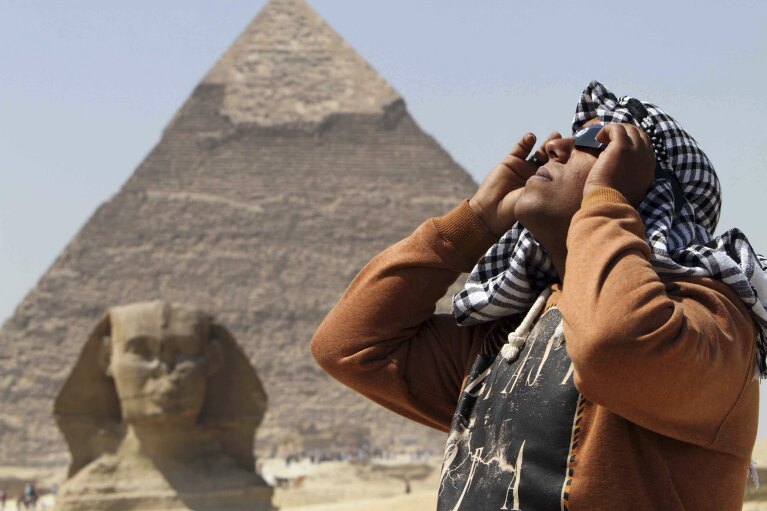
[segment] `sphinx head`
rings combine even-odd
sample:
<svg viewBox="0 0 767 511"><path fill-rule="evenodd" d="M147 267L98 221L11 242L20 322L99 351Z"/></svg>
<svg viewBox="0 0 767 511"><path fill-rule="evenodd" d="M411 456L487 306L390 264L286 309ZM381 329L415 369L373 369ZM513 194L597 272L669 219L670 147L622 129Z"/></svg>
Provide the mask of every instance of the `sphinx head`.
<svg viewBox="0 0 767 511"><path fill-rule="evenodd" d="M111 332L102 338L102 363L106 376L113 378L120 404L123 420L129 423L195 424L205 400L208 380L221 368L222 354L219 342L210 336L210 318L200 311L159 301L118 306L110 310Z"/></svg>
<svg viewBox="0 0 767 511"><path fill-rule="evenodd" d="M155 301L134 303L110 308L92 330L71 372L63 385L54 405L56 420L68 443L72 457L70 475L105 453L114 452L124 438L127 426L149 426L154 432L160 426L169 432L198 427L215 436L223 451L245 468L252 470L254 464L253 449L254 431L262 420L266 409L267 397L254 368L229 331L203 311L191 307Z"/></svg>

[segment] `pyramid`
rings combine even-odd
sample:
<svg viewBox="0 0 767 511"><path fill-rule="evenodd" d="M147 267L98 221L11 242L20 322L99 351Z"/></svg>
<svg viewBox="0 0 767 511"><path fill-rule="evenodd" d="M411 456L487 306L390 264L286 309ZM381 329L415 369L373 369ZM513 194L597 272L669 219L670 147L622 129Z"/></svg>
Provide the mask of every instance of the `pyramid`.
<svg viewBox="0 0 767 511"><path fill-rule="evenodd" d="M441 435L390 413L332 380L315 365L308 348L312 333L360 268L379 251L408 234L426 218L446 212L477 188L473 180L410 116L400 95L302 0L271 0L201 81L165 129L161 139L118 192L99 207L0 329L0 465L58 467L68 464L67 448L51 417L52 403L90 331L109 306L142 300L161 299L193 305L213 313L232 332L258 370L269 396L269 411L256 439L261 453L323 431L330 444L350 441L385 448L400 444L431 445L445 441Z"/></svg>

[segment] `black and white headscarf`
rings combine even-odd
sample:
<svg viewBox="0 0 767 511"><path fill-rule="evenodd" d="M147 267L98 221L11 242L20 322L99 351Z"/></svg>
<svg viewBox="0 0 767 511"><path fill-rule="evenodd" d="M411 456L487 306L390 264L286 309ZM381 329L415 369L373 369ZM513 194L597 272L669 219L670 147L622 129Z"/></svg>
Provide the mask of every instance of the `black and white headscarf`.
<svg viewBox="0 0 767 511"><path fill-rule="evenodd" d="M654 185L639 206L638 211L646 226L646 239L651 249L651 263L661 277L699 276L717 279L729 285L750 309L758 327L757 344L758 349L757 362L762 377L767 377L767 276L767 259L757 255L744 234L739 229L732 229L717 237L712 237L719 218L721 204L720 185L712 164L693 138L671 117L656 106L630 97L618 98L598 81L592 81L583 92L572 125L574 134L589 119L598 118L605 123L630 123L642 128L652 140L658 163ZM555 269L544 249L527 229L517 222L481 259L471 273L463 290L452 297L454 314L459 324L470 325L526 312L543 289L558 279Z"/></svg>

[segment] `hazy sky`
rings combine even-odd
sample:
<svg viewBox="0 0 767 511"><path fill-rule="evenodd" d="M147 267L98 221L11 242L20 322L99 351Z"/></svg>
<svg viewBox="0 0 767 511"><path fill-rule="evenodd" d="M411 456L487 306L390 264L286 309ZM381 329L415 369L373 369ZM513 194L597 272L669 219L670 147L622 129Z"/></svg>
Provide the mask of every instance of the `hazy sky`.
<svg viewBox="0 0 767 511"><path fill-rule="evenodd" d="M485 0L478 2L447 0L310 0L310 4L401 93L418 123L479 181L526 130L543 137L554 129L567 133L577 97L590 79L598 79L619 95L630 94L656 103L683 122L708 153L719 172L725 197L719 231L736 225L745 231L758 251L767 253L767 229L764 210L767 186L764 119L767 112L767 2L756 0L714 1L543 1ZM179 0L112 2L89 0L0 0L0 322L7 318L93 211L119 188L161 136L162 129L208 69L264 4L263 0ZM761 436L767 435L767 414L763 405Z"/></svg>

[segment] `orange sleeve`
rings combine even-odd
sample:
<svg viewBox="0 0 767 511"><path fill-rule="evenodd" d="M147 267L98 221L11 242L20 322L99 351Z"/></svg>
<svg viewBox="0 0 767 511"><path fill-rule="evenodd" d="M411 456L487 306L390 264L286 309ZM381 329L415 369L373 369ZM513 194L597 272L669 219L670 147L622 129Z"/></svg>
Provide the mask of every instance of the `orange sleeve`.
<svg viewBox="0 0 767 511"><path fill-rule="evenodd" d="M319 365L338 380L369 398L403 416L444 431L449 429L464 377L490 325L459 327L451 315L435 314L436 304L462 272L470 271L478 259L495 241L465 201L447 215L427 220L411 235L380 253L363 268L314 334L311 345L312 352Z"/></svg>
<svg viewBox="0 0 767 511"><path fill-rule="evenodd" d="M573 218L567 238L568 253L560 307L563 315L567 349L574 365L576 386L587 399L647 429L687 442L710 447L714 443L721 427L751 379L754 364L755 332L751 317L743 302L724 283L704 278L662 281L649 262L650 249L644 238L644 225L636 210L614 189L600 187L585 197L580 210Z"/></svg>

